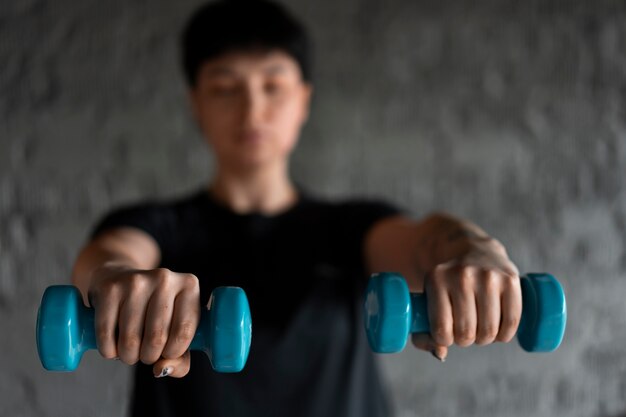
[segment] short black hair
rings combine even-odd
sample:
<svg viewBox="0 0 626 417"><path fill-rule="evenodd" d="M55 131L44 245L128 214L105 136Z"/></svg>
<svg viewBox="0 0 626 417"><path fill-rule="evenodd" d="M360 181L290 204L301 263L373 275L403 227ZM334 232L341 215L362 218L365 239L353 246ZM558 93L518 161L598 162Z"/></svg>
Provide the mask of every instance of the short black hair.
<svg viewBox="0 0 626 417"><path fill-rule="evenodd" d="M184 28L182 35L182 62L185 79L190 87L195 87L198 69L206 61L229 52L247 50L257 50L268 51L278 49L287 53L298 62L304 81L311 82L311 42L304 26L284 6L269 0L216 0L203 5L194 12Z"/></svg>

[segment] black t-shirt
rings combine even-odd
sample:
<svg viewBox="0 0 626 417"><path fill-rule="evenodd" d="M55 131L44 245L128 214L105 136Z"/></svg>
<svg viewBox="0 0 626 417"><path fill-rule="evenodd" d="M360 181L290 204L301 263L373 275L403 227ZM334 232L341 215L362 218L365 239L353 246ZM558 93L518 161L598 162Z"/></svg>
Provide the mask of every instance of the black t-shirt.
<svg viewBox="0 0 626 417"><path fill-rule="evenodd" d="M241 373L216 373L204 353L192 350L190 373L183 378L154 378L151 366L137 364L131 406L132 416L248 416L360 416L390 416L390 409L374 358L366 339L362 315L363 297L367 281L363 255L363 239L368 229L378 220L398 213L397 209L385 203L367 200L332 203L314 198L301 191L298 203L279 215L237 214L215 200L204 189L176 199L138 203L119 208L104 216L91 233L92 237L103 230L118 226L134 226L153 236L161 249L161 266L176 272L195 274L199 278L202 304L206 304L213 288L224 285L239 286L245 290L250 304L252 319L252 342L248 361Z"/></svg>

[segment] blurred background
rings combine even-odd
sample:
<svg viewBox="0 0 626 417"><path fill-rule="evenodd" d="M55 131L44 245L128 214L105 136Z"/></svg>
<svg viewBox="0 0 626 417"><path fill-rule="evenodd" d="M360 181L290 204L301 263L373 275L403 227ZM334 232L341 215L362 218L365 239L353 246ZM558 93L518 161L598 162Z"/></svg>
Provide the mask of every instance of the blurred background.
<svg viewBox="0 0 626 417"><path fill-rule="evenodd" d="M561 280L568 296L569 324L562 347L552 354L528 354L513 344L452 349L445 364L408 346L402 354L379 357L399 416L626 416L626 2L605 0L537 1L498 0L311 1L293 0L287 6L307 24L316 45L314 102L311 117L293 159L293 176L313 192L333 198L365 196L387 199L419 217L438 209L472 220L503 242L522 272L551 272ZM106 416L126 414L130 369L120 362L103 360L94 352L87 352L77 373L49 374L40 366L35 347L35 319L42 293L48 285L68 282L75 257L97 219L115 206L147 198L184 195L208 181L213 162L190 116L178 60L178 35L185 20L200 2L193 0L74 1L4 0L0 2L0 320L0 416Z"/></svg>

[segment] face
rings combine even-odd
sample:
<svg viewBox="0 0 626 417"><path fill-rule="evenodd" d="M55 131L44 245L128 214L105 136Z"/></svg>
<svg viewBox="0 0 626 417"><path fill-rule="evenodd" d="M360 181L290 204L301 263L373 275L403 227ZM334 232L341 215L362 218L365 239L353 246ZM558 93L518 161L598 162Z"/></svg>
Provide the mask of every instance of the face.
<svg viewBox="0 0 626 417"><path fill-rule="evenodd" d="M279 51L268 52L233 52L205 62L198 72L196 85L190 92L193 113L205 138L213 150L220 168L240 170L261 168L286 162L297 141L301 128L308 116L311 86L303 81L298 63L286 53Z"/></svg>

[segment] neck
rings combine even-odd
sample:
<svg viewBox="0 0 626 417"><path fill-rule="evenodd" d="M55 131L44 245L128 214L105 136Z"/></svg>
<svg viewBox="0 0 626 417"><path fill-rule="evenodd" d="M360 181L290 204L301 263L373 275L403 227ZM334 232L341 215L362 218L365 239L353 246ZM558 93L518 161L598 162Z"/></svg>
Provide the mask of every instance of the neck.
<svg viewBox="0 0 626 417"><path fill-rule="evenodd" d="M208 188L212 196L235 212L241 214L256 212L268 215L276 214L289 208L297 201L298 197L296 189L289 178L287 163L269 168L241 171L229 170L219 166L217 172Z"/></svg>

